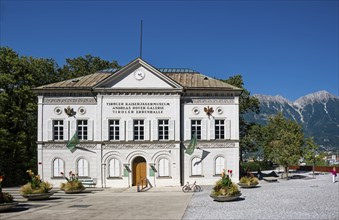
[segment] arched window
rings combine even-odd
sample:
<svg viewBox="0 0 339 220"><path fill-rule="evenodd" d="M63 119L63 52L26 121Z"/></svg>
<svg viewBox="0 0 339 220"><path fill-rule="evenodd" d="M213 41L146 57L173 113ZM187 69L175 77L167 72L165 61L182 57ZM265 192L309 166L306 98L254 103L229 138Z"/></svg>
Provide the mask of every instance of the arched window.
<svg viewBox="0 0 339 220"><path fill-rule="evenodd" d="M115 159L111 159L109 162L109 177L120 177L120 162L119 160L114 158Z"/></svg>
<svg viewBox="0 0 339 220"><path fill-rule="evenodd" d="M223 171L225 162L224 157L220 156L218 156L215 160L215 174L217 174L217 175L222 173Z"/></svg>
<svg viewBox="0 0 339 220"><path fill-rule="evenodd" d="M168 176L169 176L169 160L165 158L161 158L163 159L160 159L158 163L159 163L158 166L158 173L159 177Z"/></svg>
<svg viewBox="0 0 339 220"><path fill-rule="evenodd" d="M82 158L78 160L77 164L78 172L78 176L81 177L88 177L89 175L89 164L87 160L83 158Z"/></svg>
<svg viewBox="0 0 339 220"><path fill-rule="evenodd" d="M191 172L192 176L202 175L201 159L196 157L197 158L193 158L191 162Z"/></svg>
<svg viewBox="0 0 339 220"><path fill-rule="evenodd" d="M64 173L65 172L64 169L64 161L62 159L58 158L56 158L55 160L54 158L53 165L53 177L61 177L64 176L60 173L62 172Z"/></svg>

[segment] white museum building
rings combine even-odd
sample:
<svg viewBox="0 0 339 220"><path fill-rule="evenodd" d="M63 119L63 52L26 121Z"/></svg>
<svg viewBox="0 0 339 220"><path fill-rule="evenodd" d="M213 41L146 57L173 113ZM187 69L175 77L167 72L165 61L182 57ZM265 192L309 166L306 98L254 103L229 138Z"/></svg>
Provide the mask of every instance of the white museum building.
<svg viewBox="0 0 339 220"><path fill-rule="evenodd" d="M51 182L56 186L65 181L61 172L68 174L70 170L78 174L80 179L93 179L99 187L132 187L146 181L152 186L178 186L196 181L200 185L212 185L219 179L223 169L232 170L232 181L239 182L239 97L242 90L236 87L201 74L191 69L175 68L156 68L141 59L137 58L119 70L109 69L73 79L42 86L34 89L38 97L38 172L44 180ZM80 140L74 151L70 151L67 145L74 135ZM194 137L196 137L196 146L193 152L187 154L186 149Z"/></svg>

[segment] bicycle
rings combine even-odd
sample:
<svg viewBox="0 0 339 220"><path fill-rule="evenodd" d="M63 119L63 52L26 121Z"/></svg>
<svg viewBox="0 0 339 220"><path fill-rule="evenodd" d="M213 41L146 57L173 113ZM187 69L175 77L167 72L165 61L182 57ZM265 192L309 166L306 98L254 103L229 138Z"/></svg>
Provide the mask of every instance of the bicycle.
<svg viewBox="0 0 339 220"><path fill-rule="evenodd" d="M196 180L191 186L188 181L187 184L182 187L182 191L186 193L187 192L191 191L192 190L195 192L199 192L201 191L201 187L200 186L196 184Z"/></svg>

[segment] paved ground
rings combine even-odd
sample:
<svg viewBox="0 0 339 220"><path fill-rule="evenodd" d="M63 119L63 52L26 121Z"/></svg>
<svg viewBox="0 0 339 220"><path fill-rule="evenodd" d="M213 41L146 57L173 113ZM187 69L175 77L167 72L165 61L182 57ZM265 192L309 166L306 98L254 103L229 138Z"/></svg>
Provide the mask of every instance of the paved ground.
<svg viewBox="0 0 339 220"><path fill-rule="evenodd" d="M252 189L241 189L242 195L238 201L224 203L214 202L209 196L212 186L203 186L203 191L198 193L183 193L180 187L154 188L146 192L137 193L135 189L104 189L99 188L79 194L66 194L60 191L56 192L49 200L37 201L27 201L18 194L18 188L8 188L3 190L12 193L20 204L9 211L0 213L0 219L65 219L69 220L74 219L339 219L339 183L331 183L331 175L317 175L315 179L311 179L309 174L296 175L297 179L287 180L280 180L276 183L260 182L260 187Z"/></svg>

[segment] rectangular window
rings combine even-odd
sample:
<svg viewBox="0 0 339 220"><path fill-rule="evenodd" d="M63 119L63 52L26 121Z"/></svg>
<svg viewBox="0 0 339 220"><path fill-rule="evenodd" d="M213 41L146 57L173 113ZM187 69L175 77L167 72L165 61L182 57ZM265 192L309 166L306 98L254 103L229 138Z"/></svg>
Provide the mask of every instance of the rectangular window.
<svg viewBox="0 0 339 220"><path fill-rule="evenodd" d="M119 140L119 120L109 120L109 140Z"/></svg>
<svg viewBox="0 0 339 220"><path fill-rule="evenodd" d="M169 120L159 120L158 123L158 134L159 140L169 140Z"/></svg>
<svg viewBox="0 0 339 220"><path fill-rule="evenodd" d="M77 125L78 139L81 140L87 140L88 138L88 121L86 120L79 120L77 121Z"/></svg>
<svg viewBox="0 0 339 220"><path fill-rule="evenodd" d="M63 128L63 120L53 120L53 139L56 140L63 140L64 131Z"/></svg>
<svg viewBox="0 0 339 220"><path fill-rule="evenodd" d="M225 139L225 121L223 120L215 120L215 139Z"/></svg>
<svg viewBox="0 0 339 220"><path fill-rule="evenodd" d="M144 140L144 120L134 120L133 122L134 140Z"/></svg>
<svg viewBox="0 0 339 220"><path fill-rule="evenodd" d="M191 137L193 137L196 132L197 138L198 139L200 140L201 138L201 120L192 120L191 123Z"/></svg>

